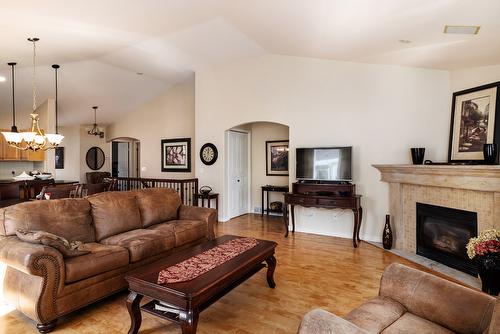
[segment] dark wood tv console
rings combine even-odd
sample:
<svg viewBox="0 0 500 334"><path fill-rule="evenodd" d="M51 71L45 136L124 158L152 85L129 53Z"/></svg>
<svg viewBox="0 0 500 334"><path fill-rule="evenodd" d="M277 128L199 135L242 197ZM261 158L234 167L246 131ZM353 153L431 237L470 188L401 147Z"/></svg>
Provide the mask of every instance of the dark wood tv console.
<svg viewBox="0 0 500 334"><path fill-rule="evenodd" d="M283 217L286 230L285 237L288 237L289 231L288 205L290 205L292 228L292 234L295 230L295 218L294 209L295 205L306 207L311 207L335 209L337 208L346 209L350 209L354 212L353 246L356 247L361 240L359 236L362 218L361 195L357 195L355 191L355 185L350 183L337 183L321 181L301 181L292 184L292 192L284 193Z"/></svg>

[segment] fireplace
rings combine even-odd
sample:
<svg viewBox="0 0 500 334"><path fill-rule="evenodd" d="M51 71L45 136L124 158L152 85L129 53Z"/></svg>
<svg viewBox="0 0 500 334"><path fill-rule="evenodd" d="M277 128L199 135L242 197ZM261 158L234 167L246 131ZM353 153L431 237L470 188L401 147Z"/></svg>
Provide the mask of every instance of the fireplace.
<svg viewBox="0 0 500 334"><path fill-rule="evenodd" d="M477 276L477 270L475 265L468 257L466 251L466 244L471 237L477 236L477 213L473 212L425 204L417 202L416 206L417 212L417 254L421 255L444 264L451 267L472 275Z"/></svg>

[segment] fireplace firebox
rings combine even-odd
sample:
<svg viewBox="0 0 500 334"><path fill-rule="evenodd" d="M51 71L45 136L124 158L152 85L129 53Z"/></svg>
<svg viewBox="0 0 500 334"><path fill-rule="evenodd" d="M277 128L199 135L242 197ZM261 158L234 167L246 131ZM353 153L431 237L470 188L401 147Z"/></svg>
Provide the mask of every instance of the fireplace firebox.
<svg viewBox="0 0 500 334"><path fill-rule="evenodd" d="M477 270L475 264L467 257L466 246L469 239L477 236L477 213L473 212L438 206L420 203L416 203L417 215L417 254L421 255L444 264L448 266L472 275L477 277Z"/></svg>

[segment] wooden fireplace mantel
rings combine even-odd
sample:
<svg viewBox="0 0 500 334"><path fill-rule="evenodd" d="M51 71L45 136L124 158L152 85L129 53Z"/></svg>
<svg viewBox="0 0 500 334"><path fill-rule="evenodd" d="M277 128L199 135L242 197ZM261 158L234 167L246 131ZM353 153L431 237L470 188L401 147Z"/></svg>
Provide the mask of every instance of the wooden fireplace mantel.
<svg viewBox="0 0 500 334"><path fill-rule="evenodd" d="M386 165L372 165L381 172L381 181L392 183L398 183L462 189L495 192L500 192L500 165L416 165L388 164Z"/></svg>
<svg viewBox="0 0 500 334"><path fill-rule="evenodd" d="M500 166L496 165L414 165L389 164L385 165L372 165L381 172L381 181L389 183L389 212L393 225L395 248L413 252L416 248L416 203L423 203L475 212L477 213L479 231L491 228L500 228L500 179Z"/></svg>

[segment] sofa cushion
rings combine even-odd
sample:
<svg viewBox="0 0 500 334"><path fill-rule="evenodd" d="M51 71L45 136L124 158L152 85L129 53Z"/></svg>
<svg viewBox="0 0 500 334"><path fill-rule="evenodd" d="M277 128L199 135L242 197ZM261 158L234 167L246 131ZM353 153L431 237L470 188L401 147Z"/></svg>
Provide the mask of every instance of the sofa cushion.
<svg viewBox="0 0 500 334"><path fill-rule="evenodd" d="M70 241L95 242L94 230L92 226L92 217L90 213L91 208L89 202L85 199L57 199L59 200L41 201L32 201L7 207L0 210L0 219L3 220L3 228L4 235L15 235L18 229L37 231L43 231L58 235Z"/></svg>
<svg viewBox="0 0 500 334"><path fill-rule="evenodd" d="M401 317L396 321L380 333L387 334L407 334L411 333L420 334L452 334L455 333L437 324L427 320L419 317L411 313L407 312Z"/></svg>
<svg viewBox="0 0 500 334"><path fill-rule="evenodd" d="M344 317L347 320L353 323L357 326L371 332L379 333L394 322L404 314L406 310L400 303L396 302L389 298L383 297L377 297L363 304L359 307L353 310Z"/></svg>
<svg viewBox="0 0 500 334"><path fill-rule="evenodd" d="M135 262L161 253L169 250L174 247L174 235L164 231L160 231L140 229L134 230L115 235L111 237L101 240L101 243L108 245L117 245L128 249L130 258L130 262Z"/></svg>
<svg viewBox="0 0 500 334"><path fill-rule="evenodd" d="M194 220L173 220L168 222L160 224L154 225L148 228L150 230L154 230L166 232L173 232L175 236L175 247L179 247L186 244L203 238L207 238L207 223L202 221Z"/></svg>
<svg viewBox="0 0 500 334"><path fill-rule="evenodd" d="M140 210L142 226L146 227L163 222L175 219L178 217L178 210L181 205L181 200L179 195L173 188L148 188L136 192L137 202Z"/></svg>
<svg viewBox="0 0 500 334"><path fill-rule="evenodd" d="M91 204L91 211L94 222L96 238L98 242L103 239L114 235L132 230L141 228L141 223L140 214L136 199L135 192L129 191L121 192L108 192L96 194L86 198Z"/></svg>
<svg viewBox="0 0 500 334"><path fill-rule="evenodd" d="M65 262L66 275L65 280L66 283L71 283L128 265L129 261L129 254L126 248L116 246L104 245L97 243L87 243L80 246L80 250L89 251L89 254L79 256L66 259Z"/></svg>

